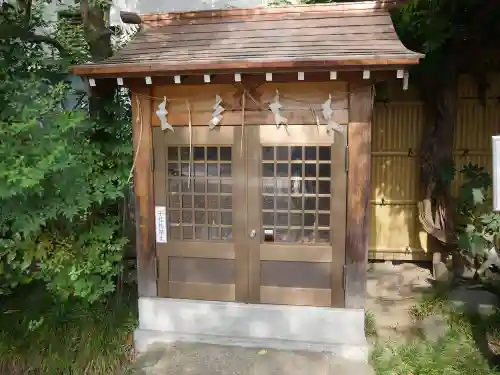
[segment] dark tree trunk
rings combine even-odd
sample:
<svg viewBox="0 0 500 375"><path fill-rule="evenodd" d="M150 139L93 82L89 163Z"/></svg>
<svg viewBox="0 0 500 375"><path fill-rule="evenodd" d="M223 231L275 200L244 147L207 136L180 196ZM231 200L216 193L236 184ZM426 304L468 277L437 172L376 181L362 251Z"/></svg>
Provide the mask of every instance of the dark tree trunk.
<svg viewBox="0 0 500 375"><path fill-rule="evenodd" d="M420 176L422 192L422 198L418 205L419 211L419 219L425 231L446 247L455 243L453 216L453 209L451 199L451 183L454 173L453 152L453 142L457 111L458 98L458 75L457 70L451 62L442 72L441 77L427 77L421 80L421 91L425 114L425 121L420 150L421 160Z"/></svg>
<svg viewBox="0 0 500 375"><path fill-rule="evenodd" d="M111 41L111 32L108 26L107 21L109 9L105 7L99 2L88 0L80 0L80 8L86 40L89 46L92 61L97 62L104 60L112 56L113 52ZM95 119L99 119L101 124L104 126L108 123L113 121L113 111L110 110L109 104L113 102L118 87L116 81L110 80L101 80L95 87L91 88L89 98L90 116ZM101 138L106 136L106 132L96 129L96 137Z"/></svg>
<svg viewBox="0 0 500 375"><path fill-rule="evenodd" d="M88 0L80 0L80 10L86 39L90 49L91 56L93 61L98 62L110 57L113 52L111 44L111 32L107 24L107 17L108 9L102 6L99 2Z"/></svg>

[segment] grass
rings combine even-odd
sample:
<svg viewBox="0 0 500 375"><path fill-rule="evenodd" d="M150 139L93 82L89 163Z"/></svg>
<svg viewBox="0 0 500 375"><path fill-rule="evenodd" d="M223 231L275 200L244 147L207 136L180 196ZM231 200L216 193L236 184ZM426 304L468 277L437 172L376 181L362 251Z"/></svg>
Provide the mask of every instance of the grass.
<svg viewBox="0 0 500 375"><path fill-rule="evenodd" d="M136 297L132 291L127 290L111 297L107 301L89 306L77 301L57 302L41 288L26 288L9 297L0 299L0 375L113 375L126 368L131 361L131 333L136 323Z"/></svg>
<svg viewBox="0 0 500 375"><path fill-rule="evenodd" d="M389 346L377 344L372 353L372 362L376 371L377 375L485 375L500 374L500 372L495 372L489 365L487 361L477 349L472 341L465 336L455 331L451 331L449 334L437 342L433 343L424 341L416 341L410 344L404 344L396 346Z"/></svg>
<svg viewBox="0 0 500 375"><path fill-rule="evenodd" d="M482 316L454 308L446 299L446 295L438 294L426 297L410 311L416 322L430 315L439 314L445 317L449 327L448 332L437 341L430 341L416 337L413 342L405 344L376 344L372 352L371 361L378 375L500 375L500 369L495 367L500 354L500 310L489 316Z"/></svg>
<svg viewBox="0 0 500 375"><path fill-rule="evenodd" d="M377 335L376 327L375 316L371 311L365 310L365 333L367 336L374 337Z"/></svg>
<svg viewBox="0 0 500 375"><path fill-rule="evenodd" d="M90 306L74 301L59 303L41 288L27 288L21 290L14 296L0 299L0 375L113 375L125 372L132 358L131 335L137 320L135 287L113 296L106 301ZM424 297L410 312L416 322L432 314L444 315L450 327L447 334L435 342L416 337L413 342L405 344L376 343L370 359L378 375L500 375L500 369L495 369L493 363L496 358L500 358L500 311L487 317L466 313L450 306L444 293L439 293ZM365 315L365 329L368 336L376 336L375 315L367 311Z"/></svg>

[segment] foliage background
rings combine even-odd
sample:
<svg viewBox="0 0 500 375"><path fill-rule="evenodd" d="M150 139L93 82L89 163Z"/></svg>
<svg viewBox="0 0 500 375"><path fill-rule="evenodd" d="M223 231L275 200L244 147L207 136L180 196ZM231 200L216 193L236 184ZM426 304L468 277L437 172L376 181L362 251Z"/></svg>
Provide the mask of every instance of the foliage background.
<svg viewBox="0 0 500 375"><path fill-rule="evenodd" d="M131 148L130 107L127 93L117 91L90 114L90 101L86 92L74 92L71 78L65 73L69 65L90 59L89 48L82 25L68 23L65 19L49 25L42 18L44 3L32 3L27 19L21 3L12 5L4 5L0 14L0 34L4 29L17 30L16 38L6 34L0 38L0 273L0 294L7 294L20 285L36 281L43 282L47 288L63 299L73 296L92 302L113 291L122 266L122 258L129 239L122 231L123 199L129 188L128 176L131 164ZM34 38L42 28L53 32L40 39Z"/></svg>

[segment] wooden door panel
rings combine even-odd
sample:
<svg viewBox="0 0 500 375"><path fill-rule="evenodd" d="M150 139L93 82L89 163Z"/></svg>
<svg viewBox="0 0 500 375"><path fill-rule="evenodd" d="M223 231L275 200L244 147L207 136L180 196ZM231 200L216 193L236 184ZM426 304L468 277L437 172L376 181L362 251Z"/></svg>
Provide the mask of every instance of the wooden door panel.
<svg viewBox="0 0 500 375"><path fill-rule="evenodd" d="M331 289L296 288L286 287L260 286L260 303L292 305L301 306L311 306L328 307L332 306L331 293Z"/></svg>
<svg viewBox="0 0 500 375"><path fill-rule="evenodd" d="M155 148L155 171L160 165L165 173L154 181L157 187L157 205L162 202L167 208L168 243L157 244L157 252L159 261L158 274L159 296L164 297L229 301L236 300L237 283L242 277L236 273L242 266L236 264L245 257L238 256L235 241L235 234L246 223L235 223L233 214L240 204L246 204L233 200L234 177L233 172L240 163L241 156L235 154L235 140L241 133L233 127L226 127L212 131L207 128L195 127L191 128L175 128L175 132L163 132L159 129L154 129L156 139L162 139L163 145L158 144Z"/></svg>
<svg viewBox="0 0 500 375"><path fill-rule="evenodd" d="M235 259L235 251L233 243L217 243L217 246L200 246L199 243L193 241L191 242L183 242L181 246L170 246L170 244L157 244L157 248L160 253L168 255L170 257L180 257L182 256L192 258L205 258L228 259Z"/></svg>
<svg viewBox="0 0 500 375"><path fill-rule="evenodd" d="M290 126L288 131L270 126L248 126L244 128L226 126L211 132L205 128L176 128L174 133L154 129L155 205L166 205L168 212L168 243L157 244L159 296L165 297L261 303L324 306L342 306L344 299L342 286L345 257L345 206L346 202L345 141L343 134L327 135L325 130L312 126Z"/></svg>
<svg viewBox="0 0 500 375"><path fill-rule="evenodd" d="M172 298L187 299L221 301L235 301L235 284L220 284L204 283L182 282L170 282L169 284L169 290L168 297ZM163 297L167 297L165 294Z"/></svg>
<svg viewBox="0 0 500 375"><path fill-rule="evenodd" d="M260 247L260 259L263 261L271 261L275 260L280 261L290 261L313 262L317 262L332 263L332 255L331 246L317 245L319 246L309 246L305 252L302 246L291 246L288 244L272 244L270 243Z"/></svg>
<svg viewBox="0 0 500 375"><path fill-rule="evenodd" d="M327 134L325 129L312 126L289 126L287 130L270 126L248 127L248 162L249 200L255 203L249 211L248 224L250 231L255 230L256 235L250 243L250 288L251 300L266 303L326 306L341 306L343 302L343 272L345 256L344 238L345 234L345 204L346 200L345 141L343 134Z"/></svg>

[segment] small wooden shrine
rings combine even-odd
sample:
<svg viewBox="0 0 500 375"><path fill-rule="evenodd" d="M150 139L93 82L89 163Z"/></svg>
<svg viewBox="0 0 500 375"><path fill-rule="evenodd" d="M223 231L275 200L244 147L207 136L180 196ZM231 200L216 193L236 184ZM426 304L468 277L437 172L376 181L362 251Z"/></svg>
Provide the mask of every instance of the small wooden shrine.
<svg viewBox="0 0 500 375"><path fill-rule="evenodd" d="M405 48L397 37L388 12L376 2L355 2L328 5L226 10L142 15L122 13L123 21L140 25L140 33L127 45L104 63L73 66L72 73L84 77L92 88L113 80L130 90L133 109L133 126L138 232L137 244L140 324L135 337L139 351L151 342L180 340L331 351L350 358L366 360L367 352L364 330L370 179L370 146L374 83L396 75L406 87L408 79L407 66L417 63L422 56Z"/></svg>

